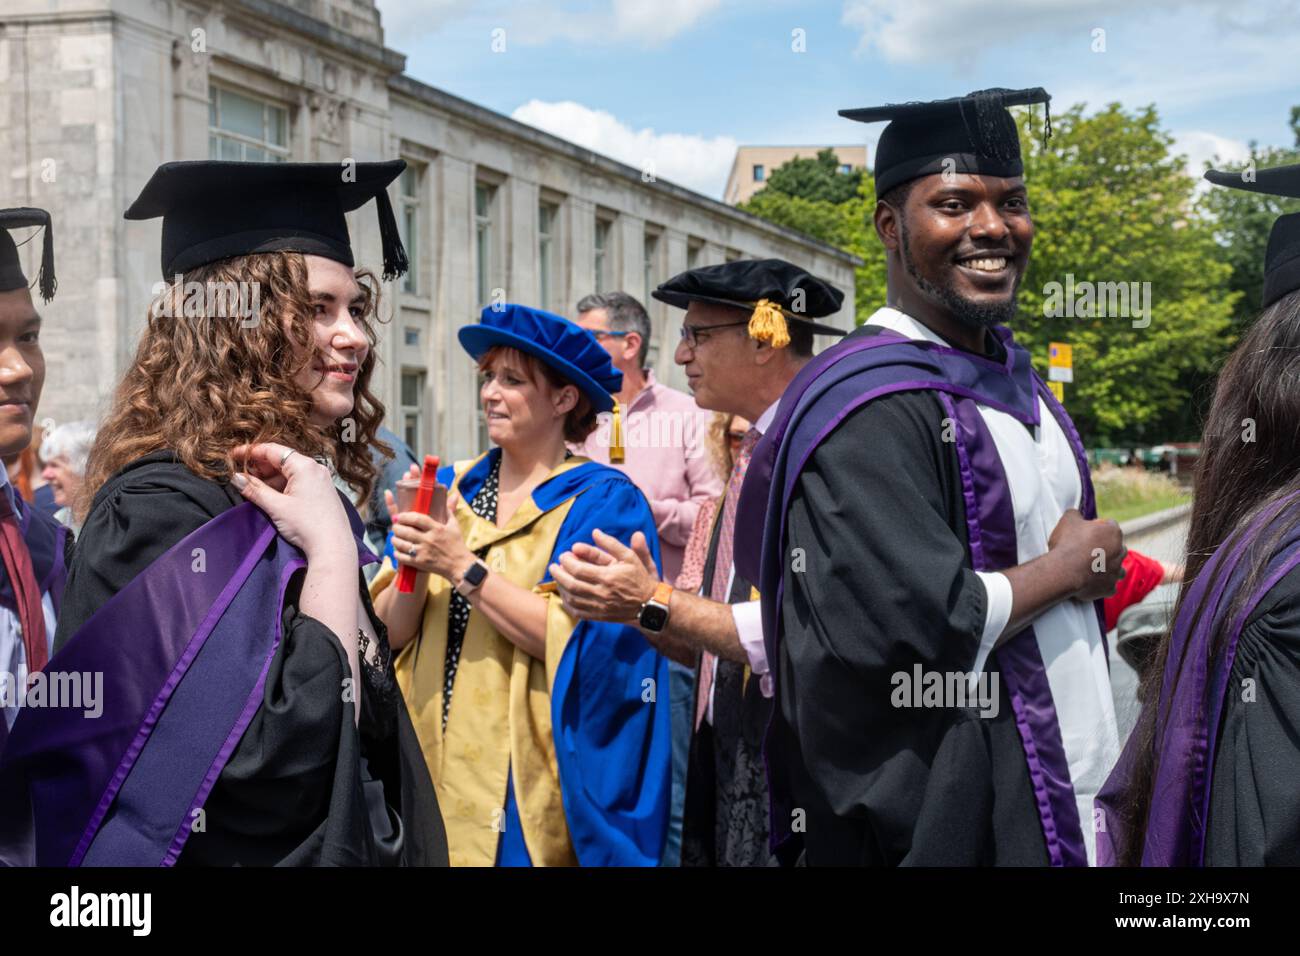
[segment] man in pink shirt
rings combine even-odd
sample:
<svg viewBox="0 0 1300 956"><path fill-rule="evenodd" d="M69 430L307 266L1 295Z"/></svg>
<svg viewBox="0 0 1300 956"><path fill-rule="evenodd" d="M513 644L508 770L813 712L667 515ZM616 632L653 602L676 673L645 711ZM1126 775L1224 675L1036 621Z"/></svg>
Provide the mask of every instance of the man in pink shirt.
<svg viewBox="0 0 1300 956"><path fill-rule="evenodd" d="M709 416L689 395L657 382L646 365L650 335L650 320L642 303L624 292L586 295L577 305L577 323L594 334L611 356L612 362L623 374L623 387L618 395L623 461L611 461L611 440L618 438L612 417L601 416L601 425L574 451L601 463L610 464L627 474L647 497L659 534L665 581L674 583L681 567L683 552L701 509L722 494L723 486L711 463L705 445Z"/></svg>

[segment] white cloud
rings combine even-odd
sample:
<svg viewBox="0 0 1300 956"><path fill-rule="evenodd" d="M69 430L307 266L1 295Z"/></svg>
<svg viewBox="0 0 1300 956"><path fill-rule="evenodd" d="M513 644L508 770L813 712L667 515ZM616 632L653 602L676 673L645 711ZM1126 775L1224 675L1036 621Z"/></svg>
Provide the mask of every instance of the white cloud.
<svg viewBox="0 0 1300 956"><path fill-rule="evenodd" d="M435 31L450 22L470 13L475 5L473 0L376 0L387 45L400 47L411 40Z"/></svg>
<svg viewBox="0 0 1300 956"><path fill-rule="evenodd" d="M887 61L912 64L975 60L980 53L1021 40L1025 35L1050 30L1079 30L1082 43L1090 43L1090 32L1106 14L1131 9L1131 0L1095 0L1086 6L1061 0L1002 0L993 8L984 0L952 0L946 4L919 3L914 0L845 0L841 22L860 31L859 53L876 49ZM1180 5L1183 0L1149 0L1148 6Z"/></svg>
<svg viewBox="0 0 1300 956"><path fill-rule="evenodd" d="M614 0L596 5L549 0L524 4L499 0L377 0L388 44L398 46L437 31L452 21L469 16L507 30L507 42L536 47L558 39L582 41L628 41L649 46L665 42L686 31L722 5L723 0Z"/></svg>
<svg viewBox="0 0 1300 956"><path fill-rule="evenodd" d="M970 64L980 56L1033 37L1055 34L1088 51L1096 28L1107 30L1107 47L1154 40L1186 68L1179 73L1194 74L1206 64L1186 61L1175 33L1182 24L1194 24L1210 29L1225 48L1235 38L1251 36L1265 37L1284 50L1281 38L1300 32L1300 11L1291 0L1255 0L1249 5L1230 0L1146 0L1138 6L1130 0L1095 0L1083 5L1074 0L1000 0L995 9L984 0L951 0L945 3L920 3L915 0L844 0L841 21L860 32L859 54L875 50L890 62L913 64ZM1148 18L1140 27L1136 25L1136 17Z"/></svg>
<svg viewBox="0 0 1300 956"><path fill-rule="evenodd" d="M640 39L648 43L657 43L671 38L693 26L698 21L721 5L721 0L613 0L613 14L617 35Z"/></svg>
<svg viewBox="0 0 1300 956"><path fill-rule="evenodd" d="M1243 163L1250 157L1249 145L1241 141L1198 130L1174 131L1172 152L1186 156L1186 171L1197 183L1196 192L1202 192L1211 185L1203 178L1206 161L1211 162L1217 167Z"/></svg>
<svg viewBox="0 0 1300 956"><path fill-rule="evenodd" d="M513 118L640 169L652 171L655 176L714 197L721 195L737 149L737 140L728 136L707 137L676 133L660 133L650 128L633 129L608 112L593 109L572 101L550 102L531 100L512 111Z"/></svg>

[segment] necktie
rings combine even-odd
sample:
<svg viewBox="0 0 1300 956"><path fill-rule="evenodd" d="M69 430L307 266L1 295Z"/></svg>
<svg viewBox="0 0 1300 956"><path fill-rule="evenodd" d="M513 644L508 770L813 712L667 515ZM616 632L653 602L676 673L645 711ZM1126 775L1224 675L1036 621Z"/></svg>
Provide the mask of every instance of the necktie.
<svg viewBox="0 0 1300 956"><path fill-rule="evenodd" d="M734 535L737 506L746 471L754 448L761 436L757 429L751 428L745 435L737 452L734 465L725 490L718 546L709 597L721 603L728 603L731 571L734 561ZM705 651L702 655L695 721L695 729L699 728L707 711L716 667L716 655Z"/></svg>
<svg viewBox="0 0 1300 956"><path fill-rule="evenodd" d="M47 640L40 588L36 580L30 554L25 541L10 496L10 490L7 486L0 493L0 554L14 592L29 676L45 668L48 658Z"/></svg>

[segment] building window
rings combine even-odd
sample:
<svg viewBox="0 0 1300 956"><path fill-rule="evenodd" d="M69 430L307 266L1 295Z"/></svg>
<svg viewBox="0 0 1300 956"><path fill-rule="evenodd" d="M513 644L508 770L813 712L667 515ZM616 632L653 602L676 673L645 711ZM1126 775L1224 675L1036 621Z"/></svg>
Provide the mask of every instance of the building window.
<svg viewBox="0 0 1300 956"><path fill-rule="evenodd" d="M209 158L220 160L271 162L283 162L289 158L288 130L288 110L284 107L227 90L213 84L210 88L209 111Z"/></svg>
<svg viewBox="0 0 1300 956"><path fill-rule="evenodd" d="M555 310L554 295L558 284L556 280L556 236L558 225L559 206L551 203L540 202L538 212L538 247L539 301L543 309Z"/></svg>
<svg viewBox="0 0 1300 956"><path fill-rule="evenodd" d="M728 263L738 261L741 257L741 253L737 250L728 248L725 252L724 257L724 261Z"/></svg>
<svg viewBox="0 0 1300 956"><path fill-rule="evenodd" d="M699 266L700 258L704 245L702 241L694 240L688 240L687 253L687 270L693 270Z"/></svg>
<svg viewBox="0 0 1300 956"><path fill-rule="evenodd" d="M493 265L493 216L496 194L496 188L488 184L478 183L475 192L476 250L476 289L479 308L485 307L489 304L492 294L491 280Z"/></svg>
<svg viewBox="0 0 1300 956"><path fill-rule="evenodd" d="M765 174L764 166L756 163L753 167L753 182L764 182Z"/></svg>
<svg viewBox="0 0 1300 956"><path fill-rule="evenodd" d="M409 267L403 279L403 291L414 294L419 292L420 252L420 242L419 215L422 168L414 165L408 165L400 176L400 228L402 241L407 253Z"/></svg>
<svg viewBox="0 0 1300 956"><path fill-rule="evenodd" d="M841 164L839 168L839 172L846 175L852 173L852 166L849 164Z"/></svg>
<svg viewBox="0 0 1300 956"><path fill-rule="evenodd" d="M402 436L407 445L418 455L421 447L423 398L425 383L425 372L421 370L403 370L401 377L401 408Z"/></svg>
<svg viewBox="0 0 1300 956"><path fill-rule="evenodd" d="M418 327L404 327L404 343L406 346L419 347L420 331Z"/></svg>
<svg viewBox="0 0 1300 956"><path fill-rule="evenodd" d="M606 280L611 278L608 267L613 222L609 219L598 217L595 222L594 245L594 269L595 291L599 292L608 291L610 283Z"/></svg>
<svg viewBox="0 0 1300 956"><path fill-rule="evenodd" d="M644 295L643 302L649 302L650 294L657 284L657 261L659 245L659 235L647 233L644 242Z"/></svg>

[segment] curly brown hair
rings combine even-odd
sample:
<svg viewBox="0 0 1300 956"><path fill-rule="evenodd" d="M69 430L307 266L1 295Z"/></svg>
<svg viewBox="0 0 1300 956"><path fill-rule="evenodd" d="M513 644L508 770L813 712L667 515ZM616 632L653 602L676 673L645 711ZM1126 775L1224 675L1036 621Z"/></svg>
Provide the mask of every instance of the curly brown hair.
<svg viewBox="0 0 1300 956"><path fill-rule="evenodd" d="M355 272L363 296L361 321L370 349L358 370L352 411L339 428L327 430L311 422L312 396L294 380L315 361L314 312L305 257L293 252L270 252L231 258L194 269L183 277L183 283L169 285L151 306L135 357L115 391L113 402L93 444L76 510L83 519L98 489L121 467L149 453L169 449L194 474L214 481L228 478L236 469L230 451L240 444L276 441L313 457L331 458L337 473L365 502L377 475L370 448L392 457L390 447L374 438L386 410L368 387L376 361L374 324L378 321L379 281L368 269ZM257 289L258 314L245 318L226 307L213 309L212 289L251 288ZM199 283L210 292L203 303L188 301L184 290Z"/></svg>

